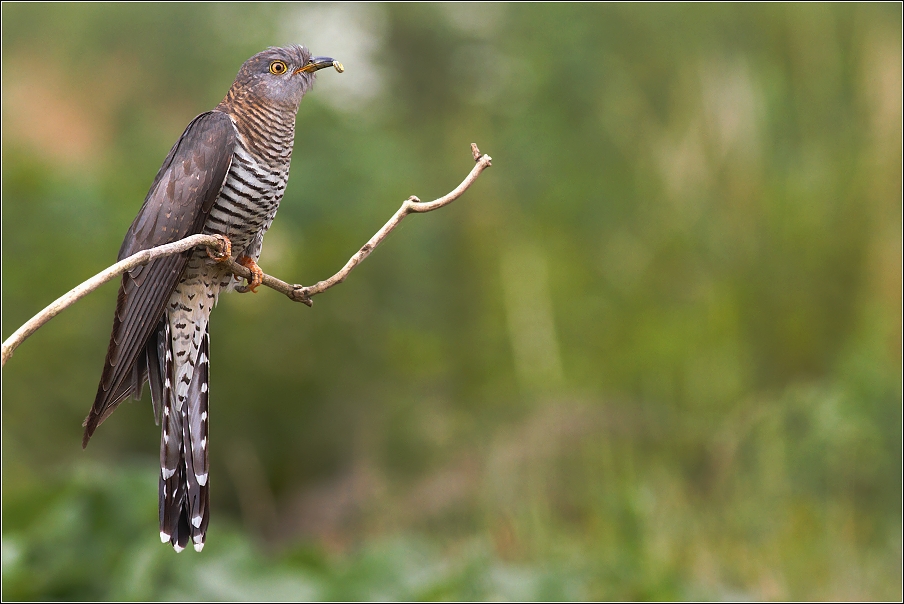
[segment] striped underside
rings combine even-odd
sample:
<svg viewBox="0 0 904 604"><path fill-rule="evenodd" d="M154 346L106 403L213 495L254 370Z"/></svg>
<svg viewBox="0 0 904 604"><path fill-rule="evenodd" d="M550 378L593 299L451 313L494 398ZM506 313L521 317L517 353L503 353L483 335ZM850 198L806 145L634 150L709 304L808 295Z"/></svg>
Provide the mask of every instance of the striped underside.
<svg viewBox="0 0 904 604"><path fill-rule="evenodd" d="M159 356L164 384L162 411L160 498L160 537L180 552L190 541L199 552L203 547L209 518L208 448L209 338L207 321L221 291L232 283L232 274L200 249L192 254L167 304L157 341L164 346ZM243 254L256 260L260 257L263 238L275 215L286 186L294 132L294 112L290 124L281 128L269 127L270 136L263 136L259 120L274 118L267 110L254 109L232 117L239 133L227 178L203 228L204 233L225 235L230 239L234 258ZM243 130L256 136L249 138L242 135ZM249 121L249 128L237 127Z"/></svg>

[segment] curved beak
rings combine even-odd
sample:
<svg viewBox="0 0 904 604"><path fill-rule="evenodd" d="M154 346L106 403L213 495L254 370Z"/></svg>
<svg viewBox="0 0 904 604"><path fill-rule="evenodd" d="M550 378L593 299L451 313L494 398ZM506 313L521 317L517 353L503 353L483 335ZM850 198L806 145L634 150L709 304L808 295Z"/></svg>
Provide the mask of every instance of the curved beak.
<svg viewBox="0 0 904 604"><path fill-rule="evenodd" d="M305 65L297 69L294 73L297 74L303 72L311 73L327 67L334 67L339 74L345 70L341 63L329 57L314 57Z"/></svg>

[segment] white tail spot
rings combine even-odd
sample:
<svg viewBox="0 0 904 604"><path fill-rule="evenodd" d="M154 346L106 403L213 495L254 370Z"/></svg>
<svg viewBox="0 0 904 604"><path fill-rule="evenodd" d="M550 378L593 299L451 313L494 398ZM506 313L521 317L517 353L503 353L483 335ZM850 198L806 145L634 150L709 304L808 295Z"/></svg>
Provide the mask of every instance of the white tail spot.
<svg viewBox="0 0 904 604"><path fill-rule="evenodd" d="M192 524L195 528L199 528L201 524L202 520L202 516L198 515L192 518Z"/></svg>
<svg viewBox="0 0 904 604"><path fill-rule="evenodd" d="M202 438L201 445L202 449L206 449L207 441L207 440L205 437L203 440Z"/></svg>
<svg viewBox="0 0 904 604"><path fill-rule="evenodd" d="M194 548L196 552L201 552L204 546L204 542L197 542L195 543L194 544Z"/></svg>
<svg viewBox="0 0 904 604"><path fill-rule="evenodd" d="M161 531L160 534L161 541L162 543L166 543L171 540L171 536L170 535L163 531Z"/></svg>
<svg viewBox="0 0 904 604"><path fill-rule="evenodd" d="M205 411L206 412L202 412L201 416L201 420L206 422L208 415L209 414ZM203 388L202 389L203 391Z"/></svg>
<svg viewBox="0 0 904 604"><path fill-rule="evenodd" d="M166 480L173 476L174 472L175 474L175 469L172 469L162 468L162 476L164 480Z"/></svg>
<svg viewBox="0 0 904 604"><path fill-rule="evenodd" d="M199 357L199 362L202 363L206 363L208 362L208 358L204 352L201 352L200 356Z"/></svg>
<svg viewBox="0 0 904 604"><path fill-rule="evenodd" d="M179 553L185 549L181 546L177 544L173 544L174 550L177 552L175 553Z"/></svg>
<svg viewBox="0 0 904 604"><path fill-rule="evenodd" d="M208 385L207 383L203 383L201 386L201 392L203 393L208 391Z"/></svg>
<svg viewBox="0 0 904 604"><path fill-rule="evenodd" d="M205 474L196 474L196 479L200 486L205 486L208 478L208 473L203 473Z"/></svg>

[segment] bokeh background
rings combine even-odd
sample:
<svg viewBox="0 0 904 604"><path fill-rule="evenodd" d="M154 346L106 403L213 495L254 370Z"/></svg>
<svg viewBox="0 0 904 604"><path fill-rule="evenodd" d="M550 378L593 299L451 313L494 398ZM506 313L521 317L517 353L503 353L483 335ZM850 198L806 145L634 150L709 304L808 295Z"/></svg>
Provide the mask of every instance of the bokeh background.
<svg viewBox="0 0 904 604"><path fill-rule="evenodd" d="M475 141L495 162L464 197L438 213L410 217L349 279L305 308L271 291L223 296L212 320L212 522L205 552L176 554L157 538L158 433L148 399L121 406L82 452L80 424L92 403L109 336L117 285L111 283L56 318L20 347L2 373L2 595L4 599L689 599L902 599L902 18L900 5L65 5L2 4L2 337L63 292L110 264L163 158L190 119L220 102L243 60L268 46L299 42L345 63L345 74L323 71L300 109L290 184L261 256L265 271L294 282L311 283L334 273L412 193L428 200L451 190L473 165L468 144Z"/></svg>

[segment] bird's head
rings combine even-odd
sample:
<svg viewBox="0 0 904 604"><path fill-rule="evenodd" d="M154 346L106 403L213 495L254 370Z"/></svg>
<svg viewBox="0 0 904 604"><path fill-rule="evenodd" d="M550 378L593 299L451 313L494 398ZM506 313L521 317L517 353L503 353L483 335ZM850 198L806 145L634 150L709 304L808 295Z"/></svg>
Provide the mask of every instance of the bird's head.
<svg viewBox="0 0 904 604"><path fill-rule="evenodd" d="M330 57L313 57L308 49L299 45L292 45L285 47L272 47L251 57L242 66L230 91L238 96L251 95L272 104L294 106L296 111L303 96L313 85L316 71L328 67L333 67L339 72L343 71L342 65Z"/></svg>

